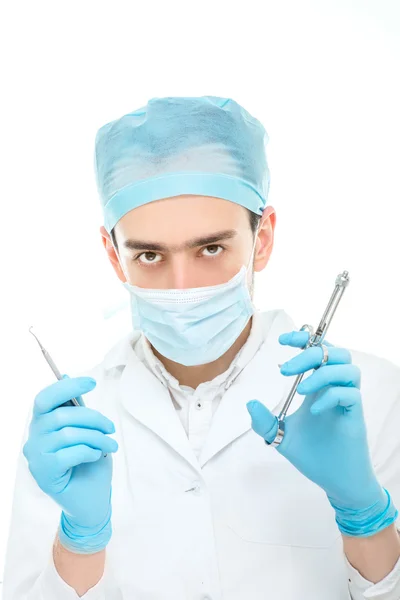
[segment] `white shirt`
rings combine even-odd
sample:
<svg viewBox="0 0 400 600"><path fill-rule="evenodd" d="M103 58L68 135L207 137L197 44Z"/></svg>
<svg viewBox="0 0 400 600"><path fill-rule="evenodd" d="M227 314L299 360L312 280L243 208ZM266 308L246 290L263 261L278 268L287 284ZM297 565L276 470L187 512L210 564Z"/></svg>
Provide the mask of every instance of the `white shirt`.
<svg viewBox="0 0 400 600"><path fill-rule="evenodd" d="M353 599L400 600L400 559L389 576L374 585L363 578L346 560L332 510L323 491L307 479L276 451L269 452L261 438L252 432L245 402L256 397L276 414L293 382L281 376L277 364L290 359L298 350L278 344L278 334L297 328L285 311L256 312L250 336L226 372L194 389L179 385L156 358L140 336L132 333L110 350L103 362L83 374L96 378L97 387L85 397L86 406L100 411L115 423L119 450L113 457L113 536L107 548L105 573L100 581L81 598L90 600L263 600L267 595L285 600L349 600L349 589ZM21 451L19 458L4 576L4 600L78 600L78 594L57 574L52 557L52 544L59 524L60 508L37 487ZM380 482L391 492L396 506L400 506L400 453L399 428L400 368L388 361L364 353L352 352L353 361L363 371L361 388L370 449ZM295 396L291 410L296 410L304 397ZM29 420L21 444L28 438ZM196 408L196 402L204 403L204 408Z"/></svg>

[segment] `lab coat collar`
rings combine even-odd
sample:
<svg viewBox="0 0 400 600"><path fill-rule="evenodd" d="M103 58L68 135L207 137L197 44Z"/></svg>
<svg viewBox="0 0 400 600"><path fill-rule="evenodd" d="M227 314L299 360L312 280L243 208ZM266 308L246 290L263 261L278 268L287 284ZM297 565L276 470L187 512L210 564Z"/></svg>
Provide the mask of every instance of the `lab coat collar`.
<svg viewBox="0 0 400 600"><path fill-rule="evenodd" d="M133 346L140 336L142 332L136 331L131 332L118 341L106 354L102 362L102 366L105 371L108 371L114 368L127 365L130 357L134 351L133 350Z"/></svg>
<svg viewBox="0 0 400 600"><path fill-rule="evenodd" d="M298 353L298 349L281 345L278 340L280 333L289 332L296 328L291 318L282 310L262 313L262 328L264 341L252 359L238 375L224 395L212 421L209 433L200 455L199 461L202 466L226 446L251 429L251 419L246 406L250 400L259 400L272 412L277 414L285 401L289 390L293 383L293 378L284 377L280 372L279 364L285 362ZM296 401L300 402L297 393L291 407L296 407Z"/></svg>
<svg viewBox="0 0 400 600"><path fill-rule="evenodd" d="M132 347L138 337L136 333L127 336L107 354L102 366L108 369L119 366L124 366L119 383L119 400L125 408L133 417L155 433L184 458L198 471L215 455L237 438L251 429L251 419L246 407L247 402L253 399L257 399L264 403L271 411L276 412L284 402L292 380L281 375L278 364L290 359L299 350L279 344L278 338L280 334L295 329L293 322L283 309L261 313L264 341L253 358L239 374L225 393L213 418L209 433L199 458L195 455L172 402L168 389L145 366L138 358Z"/></svg>

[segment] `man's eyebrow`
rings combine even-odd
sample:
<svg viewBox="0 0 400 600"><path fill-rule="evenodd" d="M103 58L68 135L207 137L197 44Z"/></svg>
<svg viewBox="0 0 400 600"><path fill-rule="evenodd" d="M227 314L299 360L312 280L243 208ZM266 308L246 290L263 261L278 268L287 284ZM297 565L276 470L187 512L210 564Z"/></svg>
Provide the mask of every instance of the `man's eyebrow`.
<svg viewBox="0 0 400 600"><path fill-rule="evenodd" d="M158 251L162 251L166 252L171 251L178 251L182 249L189 249L205 245L210 245L216 242L233 238L237 235L237 230L224 230L205 236L190 240L181 246L172 246L168 247L160 243L144 241L136 239L129 239L124 242L123 246L128 249L133 250Z"/></svg>

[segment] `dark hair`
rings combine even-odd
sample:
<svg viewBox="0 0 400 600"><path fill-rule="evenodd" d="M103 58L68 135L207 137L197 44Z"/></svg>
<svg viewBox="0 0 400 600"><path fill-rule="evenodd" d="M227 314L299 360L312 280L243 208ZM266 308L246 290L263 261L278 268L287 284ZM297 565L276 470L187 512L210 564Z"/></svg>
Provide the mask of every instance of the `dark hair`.
<svg viewBox="0 0 400 600"><path fill-rule="evenodd" d="M253 212L248 209L246 209L248 213L250 226L253 235L254 235L257 229L261 216ZM115 233L114 229L112 229L110 233L110 236L115 247L115 248L119 247L117 245Z"/></svg>

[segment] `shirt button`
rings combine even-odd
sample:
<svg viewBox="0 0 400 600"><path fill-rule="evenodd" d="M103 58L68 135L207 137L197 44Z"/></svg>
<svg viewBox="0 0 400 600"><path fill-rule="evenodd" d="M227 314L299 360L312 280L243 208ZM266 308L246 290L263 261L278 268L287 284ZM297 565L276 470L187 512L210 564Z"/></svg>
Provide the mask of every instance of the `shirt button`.
<svg viewBox="0 0 400 600"><path fill-rule="evenodd" d="M189 489L186 491L191 492L192 492L197 495L199 495L202 493L202 489L199 481L193 481Z"/></svg>
<svg viewBox="0 0 400 600"><path fill-rule="evenodd" d="M196 407L199 411L200 410L203 408L203 404L199 401L197 401L196 403Z"/></svg>

